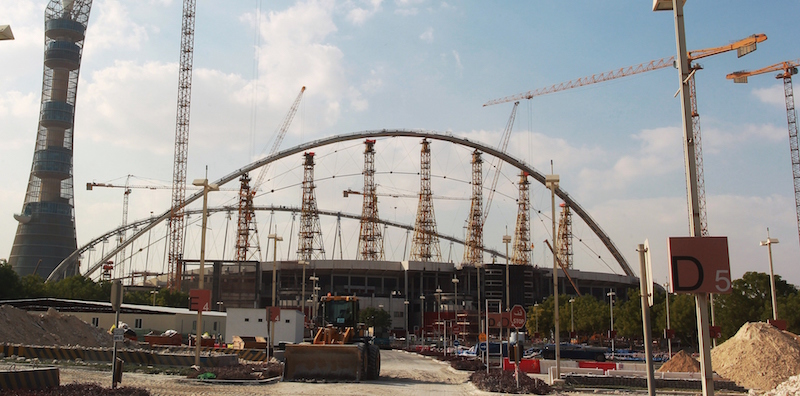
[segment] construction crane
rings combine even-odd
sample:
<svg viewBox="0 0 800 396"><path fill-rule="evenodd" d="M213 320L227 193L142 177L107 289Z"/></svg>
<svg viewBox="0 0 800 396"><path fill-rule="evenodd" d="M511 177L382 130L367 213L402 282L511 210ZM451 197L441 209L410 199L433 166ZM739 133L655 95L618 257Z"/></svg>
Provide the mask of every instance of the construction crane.
<svg viewBox="0 0 800 396"><path fill-rule="evenodd" d="M176 123L171 207L172 211L169 221L169 247L168 260L169 274L168 287L173 290L180 290L183 249L184 219L185 194L187 165L191 94L196 8L196 0L184 0L181 34L181 43L179 73Z"/></svg>
<svg viewBox="0 0 800 396"><path fill-rule="evenodd" d="M248 253L253 245L260 256L260 250L257 226L255 219L255 212L253 209L253 200L255 192L263 183L270 164L266 164L260 170L254 184L250 185L250 179L248 174L241 175L240 184L238 208L236 254L235 256L237 261L246 261L251 258ZM272 155L277 152L294 117L297 111L306 87L303 86L284 119L274 134L274 139L268 156Z"/></svg>
<svg viewBox="0 0 800 396"><path fill-rule="evenodd" d="M380 193L376 193L375 196L381 196L395 198L419 198L419 194L400 194ZM431 197L435 199L448 200L469 200L472 198L464 197L458 197L438 196L434 195ZM363 192L351 189L343 190L343 195L346 199L350 194L357 195L363 195Z"/></svg>
<svg viewBox="0 0 800 396"><path fill-rule="evenodd" d="M727 75L726 78L731 79L736 83L748 83L748 77L778 71L776 78L783 80L788 127L790 151L792 167L793 179L798 227L798 234L800 237L800 153L798 141L798 136L797 117L793 95L792 76L798 73L798 66L800 66L800 59L782 62L761 69L750 71L739 71Z"/></svg>
<svg viewBox="0 0 800 396"><path fill-rule="evenodd" d="M694 77L696 71L702 69L701 65L693 64L691 62L707 57L735 50L738 58L755 51L757 43L765 41L768 37L764 34L755 34L725 46L689 51L687 55L691 71L688 80L690 96L692 120L692 135L695 147L695 156L697 172L696 176L698 191L701 231L702 236L708 236L705 195L700 126L697 105ZM673 66L675 61L675 56L607 72L585 77L519 94L493 100L487 102L482 106L488 106L526 99L588 85Z"/></svg>
<svg viewBox="0 0 800 396"><path fill-rule="evenodd" d="M496 187L498 182L502 166L504 162L498 159L496 159L495 171L493 181L487 197L486 204L483 216L484 216L484 224L488 216ZM503 134L498 148L500 152L505 152L507 148L511 132L512 131L517 109L520 101L516 101L513 106L512 111Z"/></svg>

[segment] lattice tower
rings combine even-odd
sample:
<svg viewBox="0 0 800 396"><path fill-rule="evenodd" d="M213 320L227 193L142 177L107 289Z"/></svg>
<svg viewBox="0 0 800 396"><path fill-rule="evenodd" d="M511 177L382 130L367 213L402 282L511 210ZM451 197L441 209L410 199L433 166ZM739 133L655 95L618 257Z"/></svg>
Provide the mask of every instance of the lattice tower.
<svg viewBox="0 0 800 396"><path fill-rule="evenodd" d="M561 205L562 210L560 214L557 239L558 243L556 247L560 261L568 268L573 268L572 219L572 215L570 207L563 203Z"/></svg>
<svg viewBox="0 0 800 396"><path fill-rule="evenodd" d="M184 0L181 34L181 43L176 123L174 158L172 201L173 211L169 220L169 226L170 244L168 257L169 275L168 285L170 289L179 290L182 277L182 264L184 241L184 222L185 188L187 167L191 93L196 7L196 0Z"/></svg>
<svg viewBox="0 0 800 396"><path fill-rule="evenodd" d="M302 185L302 204L300 216L300 223L298 239L298 260L309 261L313 259L324 259L325 255L315 191L314 174L314 152L308 152L304 154L304 177Z"/></svg>
<svg viewBox="0 0 800 396"><path fill-rule="evenodd" d="M700 223L701 236L709 236L707 223L706 200L705 191L704 172L702 148L702 137L700 125L700 120L697 103L695 77L693 73L688 80L690 96L692 129L692 133L694 141L696 176L698 200L698 207ZM698 65L693 65L696 71L702 68Z"/></svg>
<svg viewBox="0 0 800 396"><path fill-rule="evenodd" d="M482 237L483 225L482 192L482 161L481 154L478 150L474 150L472 157L472 193L470 213L468 220L465 250L463 264L477 266L483 264L483 235Z"/></svg>
<svg viewBox="0 0 800 396"><path fill-rule="evenodd" d="M376 188L374 181L374 175L375 171L374 162L374 148L375 140L367 139L365 145L364 184L362 212L360 223L360 232L358 248L359 255L357 256L362 260L371 260L375 261L384 259L383 240L382 241L381 227L379 221Z"/></svg>
<svg viewBox="0 0 800 396"><path fill-rule="evenodd" d="M531 261L531 254L532 246L530 240L530 203L528 174L523 171L520 175L519 189L518 210L511 262L518 265L530 265Z"/></svg>
<svg viewBox="0 0 800 396"><path fill-rule="evenodd" d="M36 273L46 279L65 258L70 256L77 248L75 222L73 176L73 152L75 107L85 35L92 4L91 0L62 1L51 0L45 9L44 38L44 67L40 109L31 172L21 212L13 216L19 223L9 257L9 263L20 276ZM70 262L66 273L73 273L78 261Z"/></svg>
<svg viewBox="0 0 800 396"><path fill-rule="evenodd" d="M430 144L427 139L423 139L420 160L420 187L419 200L413 239L411 249L410 260L427 262L432 261L441 262L441 254L439 240L436 229L436 222L432 197L431 180L431 159Z"/></svg>
<svg viewBox="0 0 800 396"><path fill-rule="evenodd" d="M255 191L251 191L249 174L245 173L240 178L240 185L238 205L238 210L237 231L236 254L236 261L240 262L257 259L259 262L262 259L261 254L256 220L253 201Z"/></svg>

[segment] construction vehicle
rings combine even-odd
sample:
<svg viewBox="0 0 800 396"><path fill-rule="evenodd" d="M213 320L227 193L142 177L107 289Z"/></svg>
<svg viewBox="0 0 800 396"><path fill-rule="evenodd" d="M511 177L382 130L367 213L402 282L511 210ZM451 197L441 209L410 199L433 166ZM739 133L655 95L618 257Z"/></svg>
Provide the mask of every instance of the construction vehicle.
<svg viewBox="0 0 800 396"><path fill-rule="evenodd" d="M319 328L312 342L286 345L284 357L284 380L335 380L348 381L375 380L379 378L380 370L380 349L373 343L364 323L358 323L359 311L359 299L354 296L328 296L321 297L315 321Z"/></svg>

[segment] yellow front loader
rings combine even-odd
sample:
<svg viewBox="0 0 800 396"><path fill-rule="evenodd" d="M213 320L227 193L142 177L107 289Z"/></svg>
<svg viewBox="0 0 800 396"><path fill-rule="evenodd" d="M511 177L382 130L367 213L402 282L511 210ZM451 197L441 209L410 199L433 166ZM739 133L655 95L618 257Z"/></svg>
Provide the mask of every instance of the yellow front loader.
<svg viewBox="0 0 800 396"><path fill-rule="evenodd" d="M380 371L380 348L372 343L371 337L366 334L366 328L363 323L358 323L359 301L355 296L323 296L320 302L319 317L314 319L320 327L311 343L292 344L286 345L284 365L284 380L358 381L379 379Z"/></svg>

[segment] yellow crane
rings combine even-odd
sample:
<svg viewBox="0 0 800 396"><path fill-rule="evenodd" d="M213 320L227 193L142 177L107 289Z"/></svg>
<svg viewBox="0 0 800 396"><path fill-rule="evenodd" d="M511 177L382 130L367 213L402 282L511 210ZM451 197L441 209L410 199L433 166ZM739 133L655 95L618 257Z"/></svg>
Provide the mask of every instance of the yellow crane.
<svg viewBox="0 0 800 396"><path fill-rule="evenodd" d="M691 63L703 58L735 50L737 51L737 56L741 57L751 52L755 51L757 43L765 41L768 37L764 34L755 34L727 45L691 51L687 54L692 71L688 78L690 94L692 121L692 133L695 145L695 156L697 171L697 180L699 200L701 231L702 236L708 236L705 195L699 116L697 105L694 77L696 71L702 69L701 65ZM588 85L673 66L675 61L675 56L610 71L592 75L515 95L508 96L486 102L483 106L488 106L526 99Z"/></svg>
<svg viewBox="0 0 800 396"><path fill-rule="evenodd" d="M800 59L782 62L756 70L750 71L738 71L727 75L726 78L731 79L736 83L748 83L748 77L773 72L779 72L775 78L783 80L788 127L790 150L792 169L798 227L798 233L800 236L800 152L798 142L798 136L797 117L793 95L792 76L798 73L798 66L800 66Z"/></svg>

